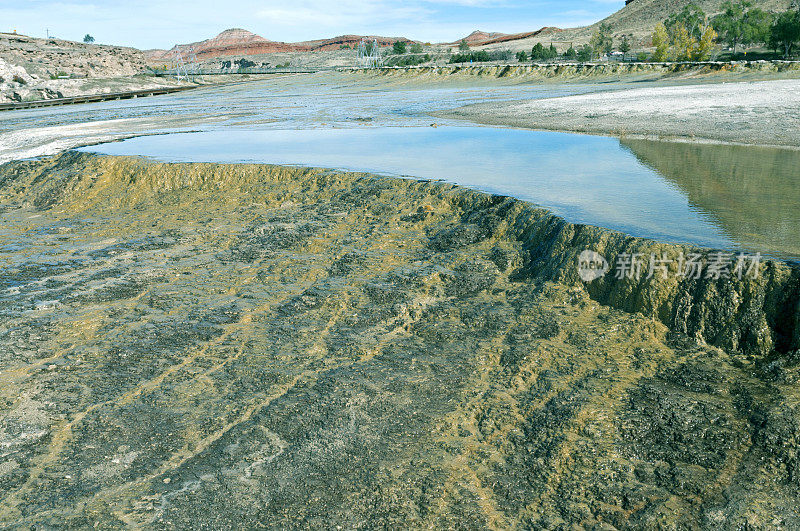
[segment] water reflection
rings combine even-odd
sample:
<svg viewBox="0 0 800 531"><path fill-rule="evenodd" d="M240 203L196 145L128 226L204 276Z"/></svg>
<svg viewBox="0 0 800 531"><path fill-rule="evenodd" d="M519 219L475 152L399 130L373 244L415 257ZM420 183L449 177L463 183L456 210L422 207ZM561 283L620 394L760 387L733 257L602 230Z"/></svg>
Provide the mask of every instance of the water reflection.
<svg viewBox="0 0 800 531"><path fill-rule="evenodd" d="M258 162L305 165L446 180L490 192L515 196L547 207L571 221L602 226L644 237L716 247L732 248L737 246L702 209L693 208L679 188L639 161L615 139L606 137L481 127L399 128L295 130L275 131L231 130L137 138L122 142L90 147L85 150L121 155L141 155L167 161Z"/></svg>
<svg viewBox="0 0 800 531"><path fill-rule="evenodd" d="M787 149L726 145L677 143L646 140L624 140L620 143L641 161L684 191L692 208L705 213L734 241L743 248L788 258L800 256L800 151Z"/></svg>

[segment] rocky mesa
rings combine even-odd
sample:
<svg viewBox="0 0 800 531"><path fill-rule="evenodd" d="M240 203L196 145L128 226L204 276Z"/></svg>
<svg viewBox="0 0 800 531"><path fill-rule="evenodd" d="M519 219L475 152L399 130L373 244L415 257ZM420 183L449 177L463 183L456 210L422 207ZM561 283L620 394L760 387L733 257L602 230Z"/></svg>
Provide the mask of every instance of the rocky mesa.
<svg viewBox="0 0 800 531"><path fill-rule="evenodd" d="M153 49L145 51L148 62L152 64L167 62L173 59L177 51L184 56L194 54L200 62L225 57L262 55L289 52L310 52L336 50L346 47L355 49L363 38L375 39L380 46L390 46L398 41L411 42L408 38L396 37L366 36L356 35L344 35L331 38L292 43L273 41L241 28L233 28L224 31L215 37L198 42L187 44L178 44L168 50Z"/></svg>

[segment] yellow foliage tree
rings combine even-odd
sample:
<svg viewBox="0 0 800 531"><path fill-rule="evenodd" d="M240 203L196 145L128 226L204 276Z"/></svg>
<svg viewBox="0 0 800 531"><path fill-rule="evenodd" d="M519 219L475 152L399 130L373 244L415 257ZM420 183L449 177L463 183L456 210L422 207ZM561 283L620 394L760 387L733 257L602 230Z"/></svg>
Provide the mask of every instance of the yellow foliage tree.
<svg viewBox="0 0 800 531"><path fill-rule="evenodd" d="M652 39L655 50L653 57L654 61L662 62L667 60L670 46L670 38L665 26L663 23L658 23L655 28Z"/></svg>
<svg viewBox="0 0 800 531"><path fill-rule="evenodd" d="M692 58L697 42L689 33L686 27L681 25L682 26L677 27L672 41L672 55L676 61L688 61Z"/></svg>
<svg viewBox="0 0 800 531"><path fill-rule="evenodd" d="M714 43L718 35L716 31L709 25L703 32L699 42L695 45L692 56L692 60L697 61L705 61L709 59L714 48Z"/></svg>

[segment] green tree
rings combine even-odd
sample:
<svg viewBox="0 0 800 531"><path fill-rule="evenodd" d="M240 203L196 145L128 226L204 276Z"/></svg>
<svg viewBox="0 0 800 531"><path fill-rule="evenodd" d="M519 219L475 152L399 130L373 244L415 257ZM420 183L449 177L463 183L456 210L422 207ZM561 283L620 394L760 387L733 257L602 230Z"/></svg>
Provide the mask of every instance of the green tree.
<svg viewBox="0 0 800 531"><path fill-rule="evenodd" d="M743 45L764 44L769 42L770 31L775 19L773 14L758 8L752 8L745 15L745 30L742 42Z"/></svg>
<svg viewBox="0 0 800 531"><path fill-rule="evenodd" d="M87 33L83 39L83 42L88 44L92 43L96 42L95 41L94 37Z"/></svg>
<svg viewBox="0 0 800 531"><path fill-rule="evenodd" d="M800 9L788 11L780 14L777 18L771 29L769 43L772 48L783 52L784 59L788 59L792 54L793 50L800 40Z"/></svg>
<svg viewBox="0 0 800 531"><path fill-rule="evenodd" d="M393 53L397 55L401 55L406 53L407 47L406 43L403 41L396 41L393 45Z"/></svg>
<svg viewBox="0 0 800 531"><path fill-rule="evenodd" d="M459 50L462 51L469 51L470 49L470 47L466 40L462 40L459 45Z"/></svg>
<svg viewBox="0 0 800 531"><path fill-rule="evenodd" d="M537 60L541 60L545 59L545 49L541 43L536 43L533 47L531 53L531 58L533 61Z"/></svg>
<svg viewBox="0 0 800 531"><path fill-rule="evenodd" d="M577 59L578 53L571 45L569 49L565 51L564 56L565 58L569 60L573 60Z"/></svg>
<svg viewBox="0 0 800 531"><path fill-rule="evenodd" d="M588 45L585 45L579 49L577 53L577 59L581 62L586 62L591 61L594 56L594 52L592 47Z"/></svg>
<svg viewBox="0 0 800 531"><path fill-rule="evenodd" d="M653 55L653 60L657 62L667 61L670 47L670 38L667 30L663 22L656 25L652 38L653 46L655 47L655 51Z"/></svg>
<svg viewBox="0 0 800 531"><path fill-rule="evenodd" d="M423 47L421 43L412 43L410 47L410 52L415 54L422 53L423 51Z"/></svg>
<svg viewBox="0 0 800 531"><path fill-rule="evenodd" d="M630 44L627 36L623 36L621 42L619 46L619 51L623 53L623 54L627 54L631 49L631 45Z"/></svg>
<svg viewBox="0 0 800 531"><path fill-rule="evenodd" d="M684 27L687 31L690 37L699 40L705 28L707 17L704 11L696 3L690 3L684 7L684 9L670 16L665 22L665 27L672 38L677 32L679 27Z"/></svg>
<svg viewBox="0 0 800 531"><path fill-rule="evenodd" d="M747 1L740 1L735 3L728 0L722 4L723 12L712 20L713 27L718 33L722 41L729 45L733 50L735 56L737 47L744 39L745 31L745 17L746 11L752 4Z"/></svg>
<svg viewBox="0 0 800 531"><path fill-rule="evenodd" d="M610 24L602 23L592 37L590 41L590 44L596 54L609 54L613 49L613 39Z"/></svg>
<svg viewBox="0 0 800 531"><path fill-rule="evenodd" d="M555 46L551 43L549 48L547 49L546 54L548 60L552 60L558 57L558 52Z"/></svg>
<svg viewBox="0 0 800 531"><path fill-rule="evenodd" d="M522 62L526 62L528 59L527 53L525 51L521 51L516 54L517 61Z"/></svg>

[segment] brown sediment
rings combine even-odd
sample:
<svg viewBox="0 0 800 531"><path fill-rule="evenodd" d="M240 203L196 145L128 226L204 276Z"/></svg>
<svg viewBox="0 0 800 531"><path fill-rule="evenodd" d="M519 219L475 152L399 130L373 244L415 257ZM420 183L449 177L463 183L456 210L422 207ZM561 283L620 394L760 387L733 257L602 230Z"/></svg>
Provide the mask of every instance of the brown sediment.
<svg viewBox="0 0 800 531"><path fill-rule="evenodd" d="M797 525L798 436L797 273L784 263L767 262L758 280L603 279L585 285L577 276L577 254L590 247L613 261L618 254L691 249L632 238L599 228L573 225L522 201L470 191L453 185L320 170L259 165L165 164L135 159L69 153L39 161L13 162L0 167L4 254L0 279L0 522L7 525L251 526L266 522L276 527L593 527Z"/></svg>

